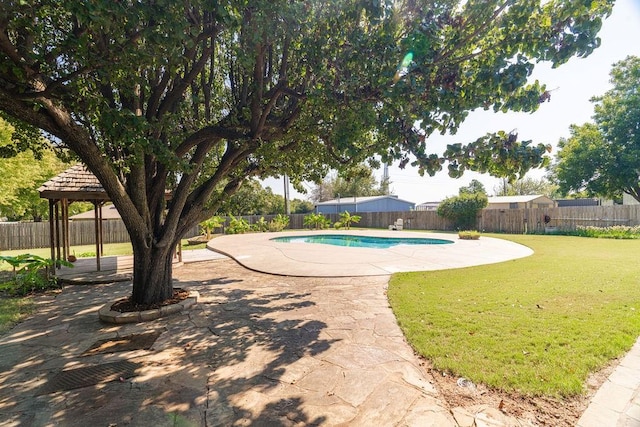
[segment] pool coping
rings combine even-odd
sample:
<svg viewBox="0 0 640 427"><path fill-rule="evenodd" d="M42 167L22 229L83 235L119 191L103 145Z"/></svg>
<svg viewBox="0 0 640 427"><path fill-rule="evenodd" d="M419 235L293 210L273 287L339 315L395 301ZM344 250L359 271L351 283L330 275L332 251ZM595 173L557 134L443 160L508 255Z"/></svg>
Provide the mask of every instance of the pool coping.
<svg viewBox="0 0 640 427"><path fill-rule="evenodd" d="M215 238L207 243L207 248L230 257L243 266L252 270L276 275L306 277L343 277L388 275L399 272L428 271L467 267L508 261L528 256L534 253L530 248L507 240L483 236L478 240L460 240L456 234L424 232L405 230L401 231L381 230L297 230L274 233L253 233L238 235L226 235ZM453 244L425 245L398 245L387 249L348 247L318 244L274 242L270 239L280 237L310 235L315 234L343 234L378 237L428 238L452 240Z"/></svg>

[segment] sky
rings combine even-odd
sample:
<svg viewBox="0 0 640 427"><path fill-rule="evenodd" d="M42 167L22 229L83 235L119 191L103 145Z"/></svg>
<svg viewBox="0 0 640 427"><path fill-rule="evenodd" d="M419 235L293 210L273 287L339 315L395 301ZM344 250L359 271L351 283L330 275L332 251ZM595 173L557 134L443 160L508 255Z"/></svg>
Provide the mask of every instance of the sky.
<svg viewBox="0 0 640 427"><path fill-rule="evenodd" d="M560 139L569 137L569 125L589 122L593 113L593 103L589 101L593 96L602 95L610 88L609 75L612 65L630 55L640 56L640 0L617 0L610 17L604 21L600 34L601 46L586 58L573 58L567 63L554 70L548 64L537 64L530 80L538 80L552 90L550 102L546 102L534 113L497 113L481 110L471 112L455 136L432 135L427 141L433 153L442 153L448 144L457 142L468 143L487 133L500 130L517 132L520 140L531 140L535 143L551 144L554 148L551 155L555 155L557 143ZM430 201L439 201L449 196L457 195L460 187L468 185L473 178L483 183L489 195L493 195L501 179L466 171L460 179L451 179L444 170L433 177L420 177L416 169L408 165L404 170L392 164L389 168L391 192L400 198L417 204ZM268 179L262 185L270 186L275 194L284 194L283 179ZM545 175L545 170L533 169L526 176L538 179ZM290 192L291 198L308 199L308 195L298 193L291 187ZM378 180L382 177L382 169L374 172ZM308 189L313 188L313 184L305 184Z"/></svg>

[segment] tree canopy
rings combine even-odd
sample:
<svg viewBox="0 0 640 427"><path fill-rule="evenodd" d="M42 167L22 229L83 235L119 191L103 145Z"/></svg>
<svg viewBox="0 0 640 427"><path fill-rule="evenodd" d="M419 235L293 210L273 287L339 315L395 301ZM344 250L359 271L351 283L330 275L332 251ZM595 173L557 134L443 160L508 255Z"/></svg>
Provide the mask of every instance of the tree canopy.
<svg viewBox="0 0 640 427"><path fill-rule="evenodd" d="M493 189L495 195L498 196L534 195L545 195L551 197L556 195L557 191L557 186L548 179L543 177L544 178L537 179L529 177L525 177L512 182L504 180Z"/></svg>
<svg viewBox="0 0 640 427"><path fill-rule="evenodd" d="M486 196L487 192L485 186L481 182L476 179L472 179L468 186L460 187L459 190L459 195L480 193Z"/></svg>
<svg viewBox="0 0 640 427"><path fill-rule="evenodd" d="M27 219L37 221L48 217L48 201L41 199L37 190L44 182L70 166L64 162L56 155L49 142L40 136L34 140L33 130L28 131L32 134L25 140L25 134L16 129L13 125L0 118L0 217L5 217L12 221L25 220ZM87 208L83 204L75 203L70 210L72 215ZM38 145L35 152L30 148L37 139ZM24 146L21 141L25 141Z"/></svg>
<svg viewBox="0 0 640 427"><path fill-rule="evenodd" d="M16 221L26 219L37 221L48 217L48 203L46 199L41 199L37 190L46 181L69 166L58 159L52 150L44 150L38 160L30 149L9 158L0 158L0 216L5 217L11 221Z"/></svg>
<svg viewBox="0 0 640 427"><path fill-rule="evenodd" d="M341 171L335 171L329 174L311 190L311 199L316 202L320 202L334 199L340 197L352 197L357 196L361 197L383 195L388 193L388 183L382 182L378 183L373 173L372 168L365 164L358 164Z"/></svg>
<svg viewBox="0 0 640 427"><path fill-rule="evenodd" d="M535 112L546 91L543 83L527 81L537 61L549 61L556 67L574 56L587 56L597 47L601 19L610 12L614 0L460 0L300 1L270 0L188 1L37 1L4 3L0 13L0 112L45 131L74 153L95 174L118 209L131 237L134 255L133 301L140 303L156 302L171 296L171 251L190 227L212 215L248 178L287 175L295 182L320 180L329 171L378 155L382 162L410 163L430 175L444 168L455 178L468 169L513 178L543 164L546 147L501 131L449 146L444 153L432 153L426 141L433 132L454 133L470 111L477 108Z"/></svg>
<svg viewBox="0 0 640 427"><path fill-rule="evenodd" d="M238 191L222 203L218 210L218 215L258 215L281 214L285 214L284 197L278 194L274 194L270 187L263 188L259 181L254 179L250 179L241 186ZM313 204L294 198L291 202L291 211L294 213L305 213L313 210Z"/></svg>
<svg viewBox="0 0 640 427"><path fill-rule="evenodd" d="M593 122L580 125L572 125L570 129L571 137L560 140L555 163L552 167L552 176L557 182L561 193L586 192L587 195L617 198L626 192L640 202L640 58L630 56L614 65L611 72L611 81L613 88L601 96L591 98L595 104Z"/></svg>

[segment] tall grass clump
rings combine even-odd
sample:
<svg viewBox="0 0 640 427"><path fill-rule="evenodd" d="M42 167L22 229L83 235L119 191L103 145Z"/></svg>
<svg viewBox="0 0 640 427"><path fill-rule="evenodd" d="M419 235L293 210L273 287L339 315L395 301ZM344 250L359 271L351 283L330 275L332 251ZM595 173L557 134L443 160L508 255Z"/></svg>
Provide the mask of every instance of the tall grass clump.
<svg viewBox="0 0 640 427"><path fill-rule="evenodd" d="M576 231L570 234L583 237L601 238L624 239L636 239L640 238L640 226L612 226L606 227L584 226L577 226Z"/></svg>

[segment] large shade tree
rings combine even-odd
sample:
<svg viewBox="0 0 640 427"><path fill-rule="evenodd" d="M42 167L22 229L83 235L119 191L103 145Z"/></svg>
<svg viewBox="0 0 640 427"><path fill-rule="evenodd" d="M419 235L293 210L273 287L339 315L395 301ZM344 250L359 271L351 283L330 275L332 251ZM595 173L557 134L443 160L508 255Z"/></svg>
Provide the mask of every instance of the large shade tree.
<svg viewBox="0 0 640 427"><path fill-rule="evenodd" d="M571 135L568 139L562 139L559 143L560 150L552 167L552 176L557 182L562 193L585 192L589 195L617 198L625 192L640 202L640 58L631 56L613 65L611 73L611 81L613 88L601 96L591 99L595 104L594 122L581 125L572 125L570 129Z"/></svg>
<svg viewBox="0 0 640 427"><path fill-rule="evenodd" d="M555 67L575 55L587 56L600 44L597 35L603 17L609 13L614 0L442 0L318 0L136 1L124 0L68 1L35 0L3 2L0 12L0 111L47 132L76 153L83 163L96 175L121 214L130 235L134 251L133 300L142 304L162 300L172 295L171 251L188 228L208 217L249 178L288 174L295 183L305 180L319 181L330 169L359 163L376 153L383 162L411 163L430 175L445 167L454 178L469 169L513 178L542 163L545 146L518 141L516 136L498 132L468 143L453 144L443 153L431 153L427 141L432 132L454 132L472 109L535 111L545 96L545 86L528 80L536 61L550 61Z"/></svg>

